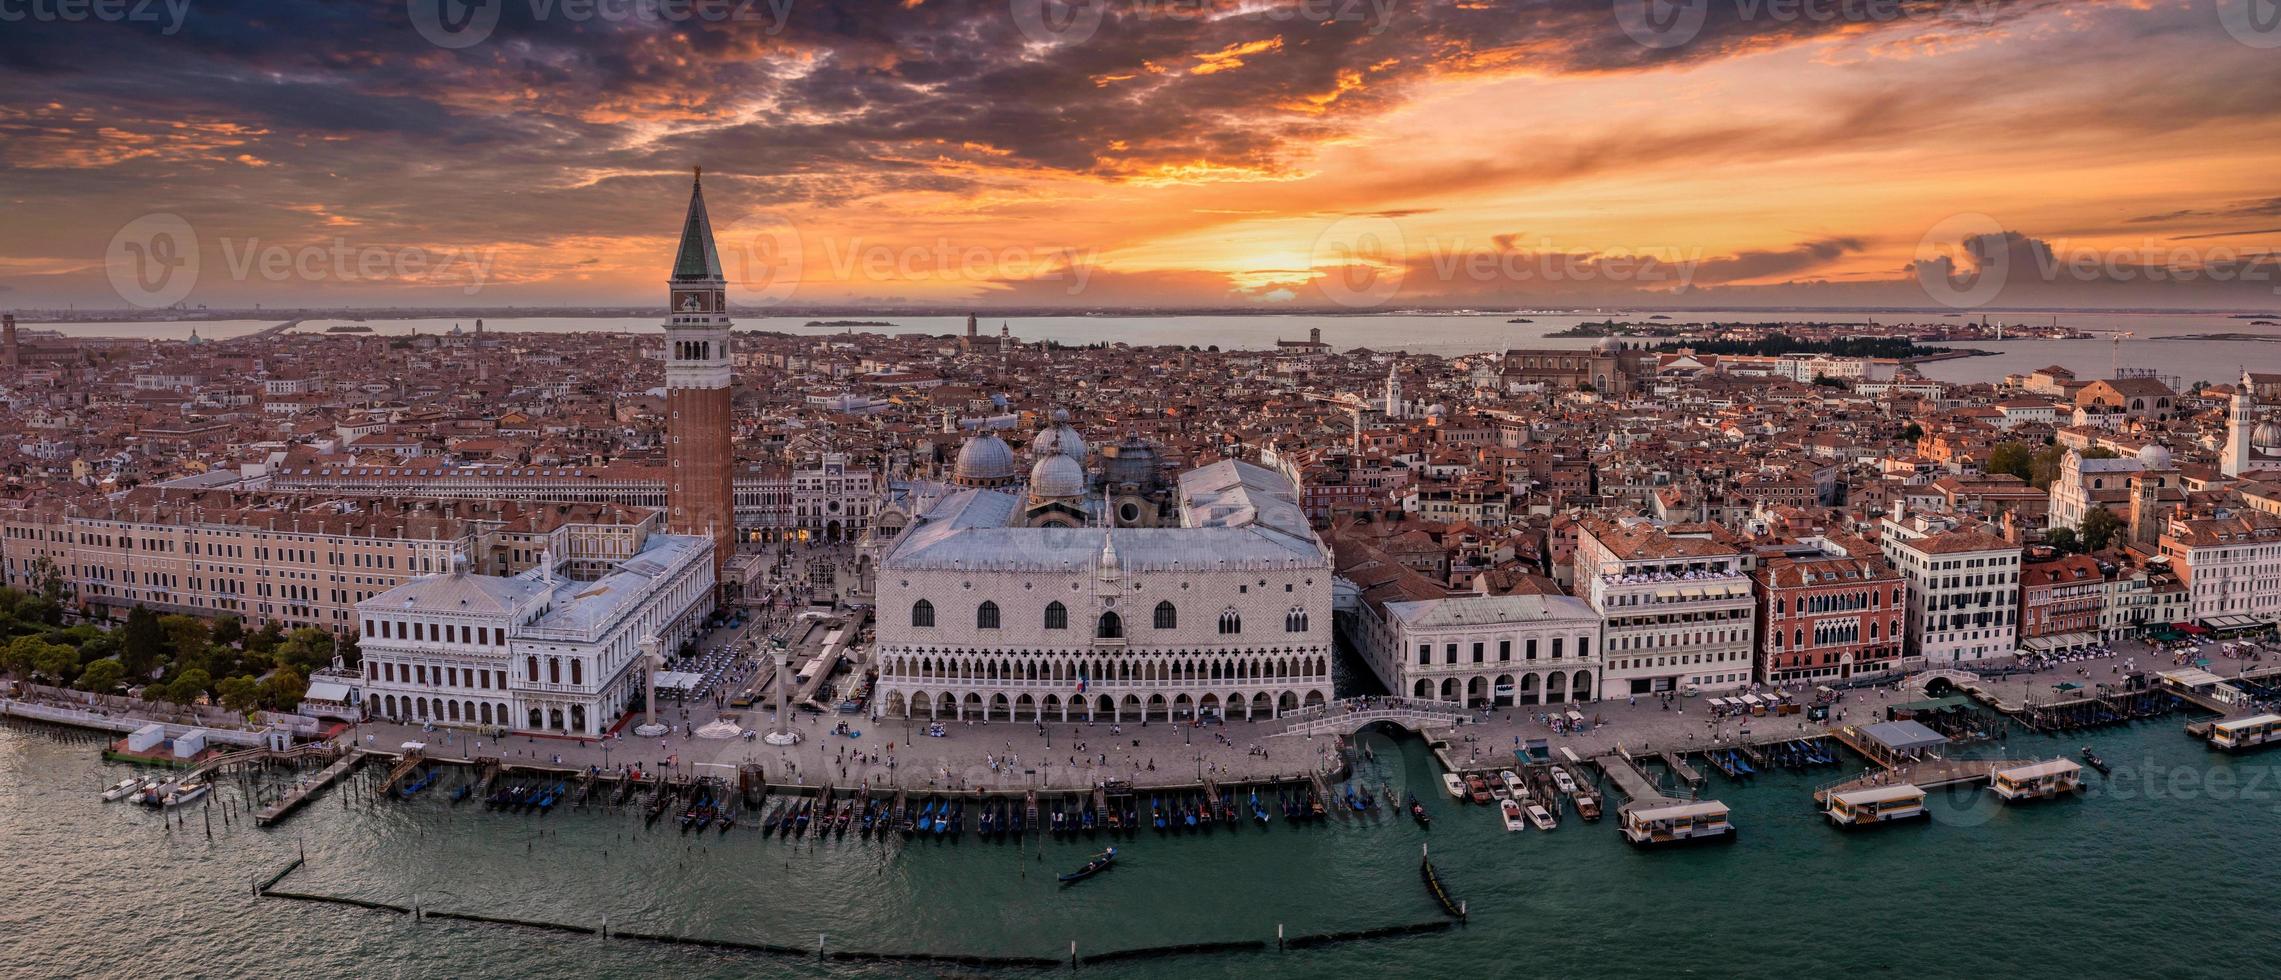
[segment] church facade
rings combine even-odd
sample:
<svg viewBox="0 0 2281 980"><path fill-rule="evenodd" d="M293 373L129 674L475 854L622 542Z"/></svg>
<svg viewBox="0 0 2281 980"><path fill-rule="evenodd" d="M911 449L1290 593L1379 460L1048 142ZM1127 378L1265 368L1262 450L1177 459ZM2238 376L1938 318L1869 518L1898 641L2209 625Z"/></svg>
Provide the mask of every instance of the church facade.
<svg viewBox="0 0 2281 980"><path fill-rule="evenodd" d="M1567 391L1588 388L1604 395L1627 395L1635 393L1654 373L1654 354L1648 351L1628 348L1616 338L1604 338L1588 350L1566 349L1518 349L1506 351L1500 360L1500 376L1507 390L1540 385L1550 391Z"/></svg>

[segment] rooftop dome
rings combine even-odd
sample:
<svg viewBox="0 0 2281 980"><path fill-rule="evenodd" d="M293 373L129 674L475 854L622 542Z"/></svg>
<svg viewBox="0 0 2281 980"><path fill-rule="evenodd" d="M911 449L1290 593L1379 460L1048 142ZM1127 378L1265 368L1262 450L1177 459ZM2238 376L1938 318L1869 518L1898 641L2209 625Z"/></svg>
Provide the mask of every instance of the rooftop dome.
<svg viewBox="0 0 2281 980"><path fill-rule="evenodd" d="M2165 447L2156 443L2149 443L2138 452L2137 458L2145 469L2169 469L2173 460L2170 451Z"/></svg>
<svg viewBox="0 0 2281 980"><path fill-rule="evenodd" d="M1132 485L1147 489L1156 483L1158 455L1153 445L1135 435L1130 435L1120 442L1103 447L1103 474L1108 483L1122 485Z"/></svg>
<svg viewBox="0 0 2281 980"><path fill-rule="evenodd" d="M1073 498L1085 495L1087 479L1083 465L1071 456L1057 453L1040 457L1031 470L1029 492L1035 498Z"/></svg>
<svg viewBox="0 0 2281 980"><path fill-rule="evenodd" d="M2271 450L2281 450L2281 423L2266 421L2257 425L2252 434L2252 443L2256 448Z"/></svg>
<svg viewBox="0 0 2281 980"><path fill-rule="evenodd" d="M1607 337L1598 341L1592 348L1597 353L1616 353L1622 350L1622 342L1614 337Z"/></svg>
<svg viewBox="0 0 2281 980"><path fill-rule="evenodd" d="M954 469L954 481L966 485L986 485L1012 480L1018 472L1016 460L1012 449L994 433L983 433L969 437L960 450Z"/></svg>
<svg viewBox="0 0 2281 980"><path fill-rule="evenodd" d="M1051 415L1052 423L1037 434L1028 448L1033 460L1056 454L1073 456L1082 462L1086 455L1088 447L1075 426L1070 423L1068 411L1056 408Z"/></svg>

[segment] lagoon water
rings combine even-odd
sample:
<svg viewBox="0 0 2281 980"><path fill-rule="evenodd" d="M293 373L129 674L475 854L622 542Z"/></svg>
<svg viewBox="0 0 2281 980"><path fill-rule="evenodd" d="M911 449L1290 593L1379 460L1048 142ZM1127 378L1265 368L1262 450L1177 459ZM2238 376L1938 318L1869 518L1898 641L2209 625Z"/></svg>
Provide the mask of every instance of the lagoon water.
<svg viewBox="0 0 2281 980"><path fill-rule="evenodd" d="M1440 915L1418 881L1419 845L1427 843L1452 892L1470 903L1472 922L1453 931L1300 951L1202 955L1086 966L1081 975L1110 978L1305 978L1337 975L1610 977L1779 975L2045 978L2268 975L2274 961L2272 856L2281 844L2281 755L2230 757L2209 753L2169 719L2064 740L2014 733L2007 755L2070 753L2087 740L2118 767L2081 800L2002 808L1984 791L1935 792L1933 822L1844 835L1821 824L1808 800L1836 771L1766 774L1743 786L1712 774L1709 793L1731 804L1740 833L1736 844L1653 854L1625 847L1609 822L1566 821L1557 832L1503 832L1490 808L1456 805L1438 792L1438 774L1419 741L1366 734L1379 759L1362 772L1427 799L1437 818L1428 832L1399 817L1131 838L1111 872L1066 890L1052 878L1107 842L800 841L764 840L749 828L684 837L665 822L648 832L632 807L511 816L448 803L448 791L401 803L334 788L273 832L217 822L210 842L198 809L171 833L153 813L95 796L126 769L99 761L94 739L36 725L0 728L0 827L8 868L0 882L0 976L584 977L900 977L1068 974L1066 969L981 971L907 965L831 963L457 922L250 896L250 880L276 872L304 847L310 863L279 887L450 910L813 947L820 932L833 949L1054 956L1165 944L1257 939L1433 920ZM244 802L235 782L216 801Z"/></svg>
<svg viewBox="0 0 2281 980"><path fill-rule="evenodd" d="M1525 346L1585 348L1593 339L1545 337L1580 322L1617 318L1645 323L1649 311L1622 313L1528 313L1528 324L1509 324L1514 315L1427 315L1423 314L983 317L983 332L994 336L1002 322L1021 340L1084 344L1105 342L1252 349L1272 347L1277 339L1304 339L1314 327L1337 349L1357 347L1449 355ZM2135 333L2118 347L2109 340L1977 342L1959 345L1993 351L1996 355L1933 363L1923 369L1928 376L1945 381L1978 382L2058 363L2085 377L2106 377L2112 365L2151 367L2184 383L2230 381L2246 366L2256 370L2281 370L2281 328L2252 326L2248 320L2215 313L2046 313L2009 313L1991 318L2042 325L2054 322L2086 331ZM229 321L31 325L75 335L184 340L194 330L204 339L222 339L262 330L275 321ZM1921 311L1879 311L1838 313L1662 311L1674 322L1940 322L1940 315ZM651 332L659 330L657 318L519 318L485 317L486 330L562 332ZM868 332L953 334L963 331L964 317L877 315L818 318L889 322L893 327L857 328ZM456 326L472 330L472 319L372 320L364 324L378 334L442 333ZM807 326L811 318L739 317L738 329L817 335L841 332L841 328ZM2169 338L2202 334L2253 334L2268 340L2178 342ZM312 320L297 329L318 332L343 321Z"/></svg>

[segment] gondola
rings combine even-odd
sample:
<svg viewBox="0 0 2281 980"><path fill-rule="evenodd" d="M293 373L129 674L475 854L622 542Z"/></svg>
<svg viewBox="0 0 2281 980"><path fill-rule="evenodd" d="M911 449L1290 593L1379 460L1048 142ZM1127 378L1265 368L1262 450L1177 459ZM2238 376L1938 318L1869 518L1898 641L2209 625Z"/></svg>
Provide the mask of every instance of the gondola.
<svg viewBox="0 0 2281 980"><path fill-rule="evenodd" d="M1422 828L1430 827L1431 819L1422 802L1412 793L1407 800L1407 807L1415 822Z"/></svg>
<svg viewBox="0 0 2281 980"><path fill-rule="evenodd" d="M1087 879L1107 869L1115 861L1116 849L1111 847L1102 852L1076 871L1059 875L1059 881L1066 885Z"/></svg>
<svg viewBox="0 0 2281 980"><path fill-rule="evenodd" d="M767 813L762 823L761 832L764 837L773 835L778 829L782 822L786 805L783 801L778 801Z"/></svg>
<svg viewBox="0 0 2281 980"><path fill-rule="evenodd" d="M2087 746L2081 750L2081 754L2086 764L2103 775L2111 775L2111 768L2101 757Z"/></svg>
<svg viewBox="0 0 2281 980"><path fill-rule="evenodd" d="M1262 804L1256 791L1252 791L1249 796L1249 802L1255 822L1262 826L1268 825L1271 818L1268 811Z"/></svg>
<svg viewBox="0 0 2281 980"><path fill-rule="evenodd" d="M465 801L470 797L472 790L472 784L462 784L455 791L451 798L451 803L456 805Z"/></svg>

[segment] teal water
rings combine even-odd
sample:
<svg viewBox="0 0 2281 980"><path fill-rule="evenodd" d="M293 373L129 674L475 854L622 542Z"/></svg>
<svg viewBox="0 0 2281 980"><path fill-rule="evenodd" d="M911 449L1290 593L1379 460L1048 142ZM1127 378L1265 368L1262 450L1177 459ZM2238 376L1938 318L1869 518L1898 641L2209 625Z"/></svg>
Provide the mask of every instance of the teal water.
<svg viewBox="0 0 2281 980"><path fill-rule="evenodd" d="M1131 839L1111 872L1066 890L1052 880L1106 841L1030 844L763 840L747 828L685 837L665 824L647 833L632 810L559 811L546 817L505 815L433 798L375 804L359 790L329 792L275 832L216 822L209 842L201 811L170 832L157 815L94 796L125 769L97 760L98 743L47 728L0 728L0 831L9 867L0 890L0 976L736 976L901 977L973 972L898 964L833 964L404 916L250 896L249 881L276 871L305 846L310 863L280 887L460 911L812 947L821 931L832 948L1048 956L1164 944L1256 939L1432 920L1439 915L1416 875L1422 842L1474 918L1452 932L1302 951L1209 955L1087 966L1091 977L1312 977L1357 970L1419 976L1629 977L1647 974L1960 976L2269 975L2273 965L2271 856L2281 840L2281 753L2234 758L2208 753L2169 720L2088 737L2118 769L2080 800L2001 808L1984 792L1936 793L1934 822L1843 835L1820 824L1810 790L1836 773L1768 774L1745 786L1712 775L1710 793L1732 805L1741 838L1730 846L1641 853L1618 842L1611 821L1566 820L1557 832L1505 833L1489 809L1448 802L1422 743L1364 736L1379 756L1363 773L1426 797L1438 818L1427 832L1398 817ZM2009 754L2070 752L2081 743L2017 736Z"/></svg>

